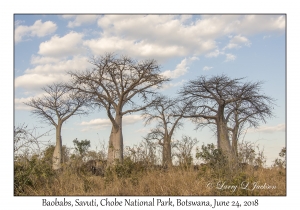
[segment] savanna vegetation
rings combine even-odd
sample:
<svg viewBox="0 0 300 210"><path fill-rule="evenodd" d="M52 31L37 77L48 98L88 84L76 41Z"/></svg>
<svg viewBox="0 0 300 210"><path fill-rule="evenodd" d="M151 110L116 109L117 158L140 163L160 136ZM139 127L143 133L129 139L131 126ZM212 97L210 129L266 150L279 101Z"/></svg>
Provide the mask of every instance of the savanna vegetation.
<svg viewBox="0 0 300 210"><path fill-rule="evenodd" d="M239 166L230 169L221 151L213 144L204 145L196 148L196 153L192 154L192 149L195 145L196 140L186 136L174 144L172 157L174 164L170 167L164 167L160 164L162 160L162 145L144 140L138 145L125 148L123 163L117 163L112 166L107 166L107 147L105 143L100 141L96 151L90 149L90 140L74 140L74 147L70 148L62 146L62 153L63 161L61 170L52 170L52 157L55 147L54 145L45 145L41 148L35 147L34 141L37 137L25 135L30 131L17 126L15 137L15 143L30 140L29 144L25 144L15 153L14 168L14 195L140 195L150 195L154 196L161 195L278 195L286 195L286 167L285 158L286 151L284 147L272 167L266 168L265 164L266 158L256 145L245 142L239 144ZM237 186L236 190L233 186Z"/></svg>
<svg viewBox="0 0 300 210"><path fill-rule="evenodd" d="M261 93L262 82L245 82L243 78L230 78L225 75L206 77L202 76L188 82L180 89L176 98L171 98L161 94L156 90L170 80L161 74L160 67L155 60L137 61L129 57L107 54L101 57L92 59L93 68L86 71L68 72L72 79L67 83L55 83L43 88L44 93L43 97L31 99L26 105L32 107L32 113L43 121L52 125L56 133L55 145L39 140L48 135L51 131L36 136L36 129L32 130L23 125L14 126L14 195L21 195L286 195L286 147L281 150L272 167L265 167L266 158L258 146L253 143L241 141L240 136L246 128L255 127L273 116L272 110L275 100ZM108 142L99 142L95 150L91 150L90 140L73 139L74 147L70 148L63 145L61 130L64 122L74 115L89 115L89 108L104 110L112 124L111 134ZM153 122L157 125L141 140L140 144L132 147L123 145L122 122L123 115L139 112L144 118L146 126ZM185 135L179 140L174 140L173 136L177 129L185 127L181 119L188 118L196 125L196 129L208 126L214 131L217 138L216 144L198 146L199 140Z"/></svg>

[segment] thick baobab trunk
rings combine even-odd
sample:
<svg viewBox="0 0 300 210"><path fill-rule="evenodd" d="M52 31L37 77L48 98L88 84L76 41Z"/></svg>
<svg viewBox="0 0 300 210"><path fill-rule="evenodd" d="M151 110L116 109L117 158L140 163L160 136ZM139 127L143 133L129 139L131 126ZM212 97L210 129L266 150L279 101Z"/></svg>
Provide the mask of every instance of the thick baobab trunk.
<svg viewBox="0 0 300 210"><path fill-rule="evenodd" d="M109 165L113 164L117 161L119 161L121 164L123 161L123 144L122 125L122 116L120 115L116 115L115 120L115 122L116 124L112 126L112 128L109 141L108 156L108 163Z"/></svg>
<svg viewBox="0 0 300 210"><path fill-rule="evenodd" d="M56 127L56 143L53 155L52 164L53 171L54 170L59 170L61 168L62 158L62 145L61 130L62 124L60 121Z"/></svg>
<svg viewBox="0 0 300 210"><path fill-rule="evenodd" d="M225 123L221 121L217 123L218 135L218 148L222 150L223 152L227 153L231 153L230 141L229 140L228 132L227 128L226 123Z"/></svg>
<svg viewBox="0 0 300 210"><path fill-rule="evenodd" d="M228 130L226 122L224 118L223 112L224 108L221 107L223 106L220 106L218 112L219 110L217 121L216 120L217 125L217 129L218 145L218 149L222 150L223 153L228 157L229 161L236 159L234 158L230 143L228 132Z"/></svg>
<svg viewBox="0 0 300 210"><path fill-rule="evenodd" d="M169 167L172 166L172 162L171 149L171 139L168 135L164 137L164 142L162 143L163 149L163 156L162 160L163 162L162 161L163 164L161 165Z"/></svg>

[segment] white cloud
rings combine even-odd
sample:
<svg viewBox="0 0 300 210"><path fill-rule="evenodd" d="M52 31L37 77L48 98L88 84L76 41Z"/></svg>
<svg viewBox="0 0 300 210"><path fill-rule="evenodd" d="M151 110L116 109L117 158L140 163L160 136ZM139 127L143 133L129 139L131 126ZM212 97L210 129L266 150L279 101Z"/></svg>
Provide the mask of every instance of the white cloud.
<svg viewBox="0 0 300 210"><path fill-rule="evenodd" d="M285 124L279 124L275 126L262 126L258 128L254 129L254 128L249 129L248 132L252 133L256 132L271 133L277 132L281 132L285 131Z"/></svg>
<svg viewBox="0 0 300 210"><path fill-rule="evenodd" d="M188 53L184 48L175 44L167 46L160 45L156 43L150 43L144 40L138 42L138 41L130 39L125 39L118 37L103 37L103 38L88 40L84 42L84 45L90 48L93 54L98 55L103 55L104 52L115 52L119 54L128 54L133 57L140 58L152 58L160 61L170 57L179 56L183 56Z"/></svg>
<svg viewBox="0 0 300 210"><path fill-rule="evenodd" d="M246 45L247 46L248 46L252 43L248 40L249 39L245 37L240 35L236 35L238 36L234 36L231 40L230 42L237 43L242 43Z"/></svg>
<svg viewBox="0 0 300 210"><path fill-rule="evenodd" d="M198 30L198 26L191 22L191 16L157 15L108 15L100 18L99 17L98 24L103 29L102 39L107 39L111 37L122 37L122 41L129 41L131 48L127 48L131 51L135 48L142 48L141 45L154 46L156 48L149 49L149 50L146 56L151 55L155 56L158 52L160 54L168 49L169 52L164 55L165 57L180 56L185 56L190 53L197 55L199 55L215 48L215 44L214 40L208 37L203 38L202 29ZM158 51L155 46L159 46ZM133 50L138 52L141 50ZM145 56L145 54L141 54L141 56ZM141 53L135 53L138 55Z"/></svg>
<svg viewBox="0 0 300 210"><path fill-rule="evenodd" d="M97 125L104 126L111 126L111 121L107 118L108 119L104 119L98 118L100 119L95 119L91 120L88 122L83 121L81 124L82 125L93 126ZM123 117L123 124L126 125L133 124L143 119L141 115L126 115L124 116Z"/></svg>
<svg viewBox="0 0 300 210"><path fill-rule="evenodd" d="M34 66L25 70L25 74L16 78L15 81L15 87L21 87L31 89L40 88L45 85L50 84L54 82L65 82L69 80L69 76L65 74L68 71L80 70L84 70L92 66L88 62L89 58L79 55L84 52L84 47L83 49L82 42L83 34L78 33L74 32L71 32L62 37L54 36L48 41L41 43L39 47L39 52L40 56L32 55L31 62Z"/></svg>
<svg viewBox="0 0 300 210"><path fill-rule="evenodd" d="M192 57L188 59L191 61L199 60L199 58L195 56Z"/></svg>
<svg viewBox="0 0 300 210"><path fill-rule="evenodd" d="M49 41L43 42L40 44L38 53L43 56L58 57L76 55L83 52L84 50L82 46L82 42L83 34L78 33L74 32L71 32L62 37L60 37L56 35L52 37Z"/></svg>
<svg viewBox="0 0 300 210"><path fill-rule="evenodd" d="M97 129L106 129L108 126L109 128L112 126L111 122L108 118L104 119L98 118L100 119L95 119L91 120L88 122L83 121L80 125L85 126L82 131L92 130ZM143 119L141 115L125 115L123 118L123 126L133 124L137 122L142 120Z"/></svg>
<svg viewBox="0 0 300 210"><path fill-rule="evenodd" d="M207 71L213 68L213 67L206 66L202 69L205 71Z"/></svg>
<svg viewBox="0 0 300 210"><path fill-rule="evenodd" d="M209 53L204 56L209 58L213 57L217 57L221 54L223 54L223 52L221 52L217 49L215 50L214 51Z"/></svg>
<svg viewBox="0 0 300 210"><path fill-rule="evenodd" d="M55 82L66 82L70 79L67 75L53 74L43 75L45 74L25 74L15 79L15 86L16 88L21 87L23 87L27 89L38 89L43 87L48 84L51 84Z"/></svg>
<svg viewBox="0 0 300 210"><path fill-rule="evenodd" d="M188 66L192 61L199 60L199 58L194 56L194 57L189 58L185 58L176 66L175 70L171 71L172 70L167 70L161 73L161 75L165 76L167 78L177 78L181 76L182 76L188 72Z"/></svg>
<svg viewBox="0 0 300 210"><path fill-rule="evenodd" d="M17 43L22 41L24 37L32 37L36 36L39 37L43 37L47 35L51 34L55 32L57 28L56 24L51 21L47 21L43 23L41 20L37 20L32 26L19 25L20 23L21 22L17 22L17 25L15 29L15 42Z"/></svg>
<svg viewBox="0 0 300 210"><path fill-rule="evenodd" d="M134 57L143 58L153 58L162 61L171 57L181 56L187 56L188 54L201 55L217 48L216 38L231 34L244 34L265 31L283 31L285 27L285 21L284 16L258 15L257 16L221 15L217 15L213 16L209 15L196 16L196 20L189 15L106 15L102 16L92 15L64 15L61 17L73 20L69 22L69 27L74 27L94 22L98 19L98 26L102 28L102 34L97 39L85 40L84 45L90 48L94 55L99 55L108 52L115 52L119 54L129 54ZM39 54L48 57L57 57L77 54L83 52L82 43L83 34L72 32L62 37L55 36L50 40L40 45ZM56 30L56 25L50 21L43 23L39 20L32 26L27 26L17 25L16 32L16 41L20 41L24 34L31 34L31 36L42 36ZM208 57L216 57L221 53L218 49L206 55ZM244 35L236 35L234 39L241 42ZM237 43L233 42L226 47L230 48L237 47ZM250 44L248 42L243 44Z"/></svg>
<svg viewBox="0 0 300 210"><path fill-rule="evenodd" d="M76 56L69 60L63 60L56 62L51 63L47 62L46 64L42 62L48 59L46 57L42 58L34 58L35 62L39 64L33 68L25 70L25 74L16 78L15 81L15 88L22 87L28 89L39 89L44 86L50 84L54 82L66 82L70 79L66 72L67 71L84 70L92 65L88 61L88 57L82 57Z"/></svg>
<svg viewBox="0 0 300 210"><path fill-rule="evenodd" d="M145 134L146 133L150 133L151 129L146 128L142 128L137 130L136 129L135 133L141 133Z"/></svg>
<svg viewBox="0 0 300 210"><path fill-rule="evenodd" d="M51 64L52 63L48 63L41 65L39 65L35 67L30 69L26 69L25 72L27 74L46 74L46 75L55 73L64 74L68 71L80 70L84 70L89 67L91 67L91 64L88 62L89 58L87 57L74 56L72 59L66 60L62 60L58 62Z"/></svg>
<svg viewBox="0 0 300 210"><path fill-rule="evenodd" d="M187 60L186 58L182 60L181 63L176 66L175 70L171 71L171 70L164 71L164 72L160 74L164 76L167 78L175 78L179 77L183 75L187 72L189 67L187 65Z"/></svg>
<svg viewBox="0 0 300 210"><path fill-rule="evenodd" d="M236 56L232 54L226 54L226 58L225 62L234 61L236 58Z"/></svg>
<svg viewBox="0 0 300 210"><path fill-rule="evenodd" d="M43 64L52 63L56 63L60 61L60 59L58 58L48 57L44 57L32 55L31 60L31 64Z"/></svg>
<svg viewBox="0 0 300 210"><path fill-rule="evenodd" d="M164 83L162 86L161 90L165 90L170 88L183 85L186 81L187 80L182 80L179 82L174 83L172 82Z"/></svg>
<svg viewBox="0 0 300 210"><path fill-rule="evenodd" d="M22 23L26 23L25 22L24 20L16 20L14 23L15 27L16 27L22 24Z"/></svg>
<svg viewBox="0 0 300 210"><path fill-rule="evenodd" d="M91 120L88 122L83 121L81 124L82 125L93 126L97 125L98 126L102 126L106 127L107 126L111 126L111 121L108 119L94 119L92 120Z"/></svg>
<svg viewBox="0 0 300 210"><path fill-rule="evenodd" d="M30 98L15 98L15 103L14 101L15 109L16 110L32 110L32 108L31 107L24 104L24 102L29 102L32 97L28 97Z"/></svg>
<svg viewBox="0 0 300 210"><path fill-rule="evenodd" d="M74 21L69 21L68 23L68 27L72 28L82 26L80 25L86 24L90 24L94 22L96 22L96 21L98 17L98 15L63 15L62 17L66 19L73 19L74 17Z"/></svg>
<svg viewBox="0 0 300 210"><path fill-rule="evenodd" d="M251 45L251 42L245 37L240 35L237 35L233 37L230 41L224 48L225 49L240 48L242 43L244 45L248 47L252 46Z"/></svg>
<svg viewBox="0 0 300 210"><path fill-rule="evenodd" d="M126 115L123 117L123 121L124 125L134 124L135 123L143 119L141 115Z"/></svg>
<svg viewBox="0 0 300 210"><path fill-rule="evenodd" d="M15 109L18 110L32 110L33 108L24 104L25 103L29 102L33 97L42 97L44 94L44 92L36 93L38 94L34 93L30 92L32 93L26 93L32 95L28 97L15 98L14 101Z"/></svg>
<svg viewBox="0 0 300 210"><path fill-rule="evenodd" d="M226 35L238 34L249 35L268 31L273 32L284 32L285 28L285 16L283 15L223 15L202 15L200 20L196 21L194 25L197 32L202 31L201 36L217 38Z"/></svg>
<svg viewBox="0 0 300 210"><path fill-rule="evenodd" d="M192 19L192 15L181 15L180 18L180 22L183 23L190 23L191 19Z"/></svg>
<svg viewBox="0 0 300 210"><path fill-rule="evenodd" d="M244 17L235 24L235 28L232 30L236 32L236 33L243 34L251 34L265 32L267 31L282 32L285 30L285 24L286 26L285 20L285 16L283 15L277 16L279 15L245 15Z"/></svg>
<svg viewBox="0 0 300 210"><path fill-rule="evenodd" d="M219 43L214 40L231 35L230 41L231 45L228 49L244 44L249 45L248 35L255 33L266 32L269 34L275 31L284 31L285 27L285 20L284 16L272 15L243 16L239 15L210 15L194 16L193 18L189 15L185 16L175 15L116 15L92 16L81 15L77 16L72 15L62 16L71 21L74 27L81 24L90 23L98 19L97 23L101 30L98 37L90 40L81 33L71 32L63 36L56 35L47 41L40 44L38 54L32 56L31 61L32 67L26 69L25 74L16 78L15 83L16 87L33 88L38 88L43 85L67 79L64 71L86 69L89 65L86 58L82 56L88 49L95 55L102 55L106 52L114 52L131 56L138 59L146 59L151 58L155 59L160 63L165 60L171 58L186 57L192 54L194 57L184 59L178 64L174 70L168 70L162 73L169 78L177 78L187 73L189 66L189 62L198 59L198 56L203 54L207 57L217 57L220 55L226 55L226 62L235 60L236 56L232 54L219 50ZM39 19L31 26L24 26L20 21L16 23L16 41L20 41L25 36L43 36L52 33L56 30L57 26L52 21L43 22ZM167 86L174 86L179 85L176 83L171 83Z"/></svg>

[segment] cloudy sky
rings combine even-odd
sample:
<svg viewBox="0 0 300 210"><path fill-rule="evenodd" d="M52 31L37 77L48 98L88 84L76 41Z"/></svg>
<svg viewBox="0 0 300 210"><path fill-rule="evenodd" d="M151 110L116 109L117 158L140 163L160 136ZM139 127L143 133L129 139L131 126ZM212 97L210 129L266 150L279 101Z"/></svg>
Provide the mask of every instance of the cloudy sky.
<svg viewBox="0 0 300 210"><path fill-rule="evenodd" d="M165 84L161 92L170 96L176 96L177 92L186 82L199 76L206 75L210 76L224 74L232 78L246 77L245 81L264 81L263 93L276 99L275 116L257 129L249 129L243 140L259 143L264 150L270 164L278 155L281 148L285 146L285 96L286 17L282 15L14 15L14 25L15 117L15 126L25 123L32 127L45 127L40 131L52 128L30 114L30 109L23 104L31 98L42 94L41 88L54 82L69 81L65 71L85 70L90 67L88 60L93 56L100 56L107 52L114 52L119 55L128 55L137 59L156 59L161 66L162 74L171 79L170 83ZM74 138L91 140L94 149L101 140L108 141L111 125L104 111L96 110L85 117L71 117L63 126L62 137L64 145L71 146ZM140 142L142 138L155 124L145 127L139 113L124 117L124 146L131 146ZM183 133L199 140L199 145L210 143L216 143L216 138L209 129L195 131L195 126L186 119L184 128L176 132L174 139L180 139ZM54 143L54 134L48 138Z"/></svg>

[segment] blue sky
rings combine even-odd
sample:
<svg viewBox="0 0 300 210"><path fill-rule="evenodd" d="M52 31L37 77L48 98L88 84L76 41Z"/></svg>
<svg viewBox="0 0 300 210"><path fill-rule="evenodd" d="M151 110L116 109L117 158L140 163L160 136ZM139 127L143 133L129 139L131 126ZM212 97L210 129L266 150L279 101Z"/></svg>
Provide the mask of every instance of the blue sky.
<svg viewBox="0 0 300 210"><path fill-rule="evenodd" d="M257 129L249 129L245 137L246 141L256 142L263 148L268 159L268 166L277 157L281 148L285 146L285 100L286 96L285 91L286 56L285 15L152 15L14 15L15 27L14 61L15 69L15 125L26 123L30 126L44 126L41 132L52 127L45 124L41 124L39 120L30 114L30 109L22 104L31 98L42 94L41 87L54 82L67 81L68 77L64 71L83 70L90 67L87 61L92 55L99 56L106 52L114 52L120 55L128 55L137 59L155 58L161 66L162 74L172 79L170 83L166 84L161 92L170 96L175 96L180 87L190 80L202 75L210 76L224 74L232 78L246 77L245 81L264 81L263 93L276 99L275 116ZM76 138L90 140L94 148L100 140L108 141L110 130L110 123L104 111L96 110L85 117L72 117L64 124L62 133L63 143L68 146L73 146L72 141ZM124 146L131 146L140 142L142 138L155 124L145 127L139 113L124 117ZM216 143L216 138L209 129L195 131L195 126L185 119L185 125L183 129L177 131L173 139L180 139L182 134L197 138L200 143ZM54 135L50 139L54 142Z"/></svg>

